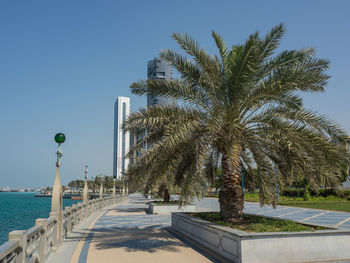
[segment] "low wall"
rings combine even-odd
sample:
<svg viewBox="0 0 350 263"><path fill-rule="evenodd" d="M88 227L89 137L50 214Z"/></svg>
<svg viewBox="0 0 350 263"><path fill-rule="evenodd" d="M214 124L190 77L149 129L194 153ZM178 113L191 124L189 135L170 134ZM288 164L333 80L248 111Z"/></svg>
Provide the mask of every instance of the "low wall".
<svg viewBox="0 0 350 263"><path fill-rule="evenodd" d="M311 232L282 232L260 233L249 233L222 226L181 213L172 213L172 228L175 233L178 233L190 241L193 241L214 253L232 262L242 262L247 263L260 262L258 263L303 262L338 261L346 260L350 260L350 231L346 230L323 230Z"/></svg>
<svg viewBox="0 0 350 263"><path fill-rule="evenodd" d="M196 212L196 206L192 204L187 205L180 208L178 204L156 204L152 202L150 202L149 205L149 209L152 214L172 213L173 212Z"/></svg>
<svg viewBox="0 0 350 263"><path fill-rule="evenodd" d="M42 263L46 262L53 252L57 250L61 244L63 239L67 237L77 225L92 214L104 208L127 199L127 196L117 196L91 200L86 204L79 203L65 208L65 211L62 211L61 215L55 213L51 213L49 218L40 218L36 220L35 226L34 226L28 230L16 230L9 233L9 241L0 246L0 263L28 263Z"/></svg>

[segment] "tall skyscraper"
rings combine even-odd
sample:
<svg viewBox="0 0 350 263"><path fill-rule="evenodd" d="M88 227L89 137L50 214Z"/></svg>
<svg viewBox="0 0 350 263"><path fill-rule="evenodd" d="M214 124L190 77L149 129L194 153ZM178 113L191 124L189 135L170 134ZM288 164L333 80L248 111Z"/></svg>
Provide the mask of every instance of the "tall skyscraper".
<svg viewBox="0 0 350 263"><path fill-rule="evenodd" d="M172 68L170 64L166 61L162 59L158 58L154 58L153 60L148 61L147 66L147 79L168 80L172 80ZM171 99L166 98L157 96L157 97L152 96L148 95L147 98L147 108L158 104L159 105L171 104L175 102ZM143 132L139 133L130 133L130 147L134 147L139 140L145 136L147 132ZM148 141L142 144L142 150L134 153L132 158L128 161L131 163L134 163L136 158L140 157L142 155L142 151L148 149L152 147L152 143Z"/></svg>
<svg viewBox="0 0 350 263"><path fill-rule="evenodd" d="M113 170L113 174L114 178L120 179L123 173L127 168L129 163L129 159L124 157L129 152L130 143L130 136L129 132L124 133L122 130L122 125L126 119L130 114L130 98L126 97L118 97L115 104L114 116L114 149Z"/></svg>
<svg viewBox="0 0 350 263"><path fill-rule="evenodd" d="M167 80L171 80L172 78L172 68L170 64L166 61L162 59L158 58L154 58L154 59L149 61L147 65L147 75L148 79ZM156 97L148 95L147 98L147 106L153 106L157 104L162 105L168 104L172 103L172 100L162 97Z"/></svg>

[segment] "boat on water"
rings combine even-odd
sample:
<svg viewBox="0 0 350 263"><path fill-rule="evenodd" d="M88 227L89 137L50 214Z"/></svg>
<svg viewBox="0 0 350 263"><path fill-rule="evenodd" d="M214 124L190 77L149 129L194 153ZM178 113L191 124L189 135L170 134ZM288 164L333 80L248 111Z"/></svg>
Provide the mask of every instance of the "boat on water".
<svg viewBox="0 0 350 263"><path fill-rule="evenodd" d="M82 196L79 195L81 194L65 194L64 193L63 198L68 199L78 200L82 200ZM52 197L52 194L50 193L39 193L34 195L36 197Z"/></svg>
<svg viewBox="0 0 350 263"><path fill-rule="evenodd" d="M82 192L81 191L77 191L67 190L63 193L63 195L62 197L66 199L79 200L83 200ZM52 195L51 191L43 191L34 195L36 197L52 197ZM93 192L89 192L88 199L91 199L96 198L95 194Z"/></svg>
<svg viewBox="0 0 350 263"><path fill-rule="evenodd" d="M63 196L63 198L69 199L73 199L73 196L74 197L80 197L81 195L81 193L64 193ZM80 199L75 199L73 200L78 200Z"/></svg>
<svg viewBox="0 0 350 263"><path fill-rule="evenodd" d="M52 196L51 192L45 193L47 192L43 192L33 195L36 197L52 197Z"/></svg>

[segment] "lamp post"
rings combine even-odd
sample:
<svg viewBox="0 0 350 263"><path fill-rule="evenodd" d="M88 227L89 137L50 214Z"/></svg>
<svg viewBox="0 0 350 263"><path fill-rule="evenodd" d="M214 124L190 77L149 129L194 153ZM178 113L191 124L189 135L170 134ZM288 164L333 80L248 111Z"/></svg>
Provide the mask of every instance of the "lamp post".
<svg viewBox="0 0 350 263"><path fill-rule="evenodd" d="M122 179L123 183L122 194L124 196L126 192L125 183L125 177L123 174Z"/></svg>
<svg viewBox="0 0 350 263"><path fill-rule="evenodd" d="M100 174L101 179L100 192L100 197L99 195L101 201L103 197L103 176L104 175Z"/></svg>
<svg viewBox="0 0 350 263"><path fill-rule="evenodd" d="M85 219L88 215L88 190L87 177L88 169L88 165L85 165L85 178L83 194L83 204L85 204Z"/></svg>
<svg viewBox="0 0 350 263"><path fill-rule="evenodd" d="M117 178L113 177L113 198L115 201L116 197L116 179Z"/></svg>
<svg viewBox="0 0 350 263"><path fill-rule="evenodd" d="M58 228L57 235L57 243L55 244L56 248L59 246L62 241L62 215L63 215L62 211L63 207L62 202L62 187L60 177L59 169L61 164L60 162L62 155L63 157L62 152L60 148L60 146L66 139L65 135L62 133L57 133L55 136L55 140L58 144L58 148L56 153L57 157L56 166L56 176L53 188L52 195L51 213L52 215L57 217Z"/></svg>
<svg viewBox="0 0 350 263"><path fill-rule="evenodd" d="M126 195L130 194L129 193L128 184L128 176L126 176Z"/></svg>

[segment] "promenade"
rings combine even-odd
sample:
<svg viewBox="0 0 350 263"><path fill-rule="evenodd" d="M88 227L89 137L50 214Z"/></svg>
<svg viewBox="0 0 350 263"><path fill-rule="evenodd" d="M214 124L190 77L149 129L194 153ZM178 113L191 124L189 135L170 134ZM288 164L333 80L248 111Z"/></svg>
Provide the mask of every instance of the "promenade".
<svg viewBox="0 0 350 263"><path fill-rule="evenodd" d="M179 239L172 234L169 230L171 223L170 215L154 215L146 213L147 205L148 200L139 196L131 196L129 200L107 209L97 216L90 218L75 230L70 237L65 240L59 250L50 258L48 262L52 263L65 262L76 263L121 262L167 262L219 262L184 241Z"/></svg>
<svg viewBox="0 0 350 263"><path fill-rule="evenodd" d="M63 243L59 250L49 259L49 263L68 262L73 263L126 262L181 262L220 262L201 250L192 246L187 242L174 236L170 230L171 222L171 216L166 214L147 214L148 200L138 195L131 195L128 200L111 207L107 208L100 213L84 221ZM275 209L268 207L260 208L259 204L245 202L245 213L264 215L279 218L291 219L296 221L340 228L350 228L350 213L280 206ZM205 198L199 201L195 200L198 211L217 211L219 207L218 200L214 198Z"/></svg>

